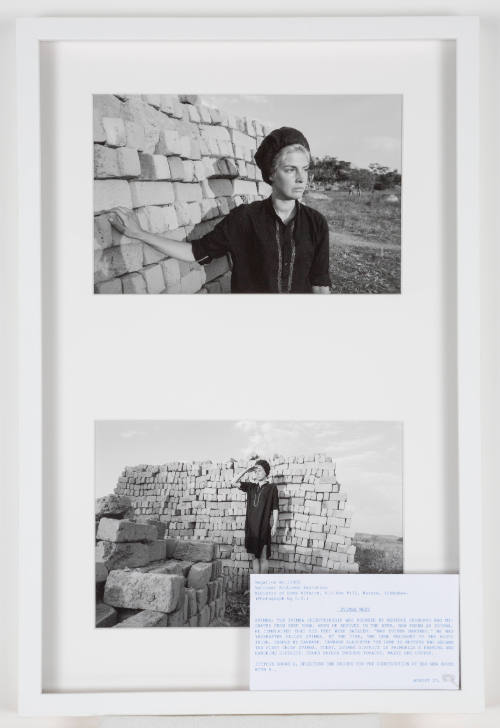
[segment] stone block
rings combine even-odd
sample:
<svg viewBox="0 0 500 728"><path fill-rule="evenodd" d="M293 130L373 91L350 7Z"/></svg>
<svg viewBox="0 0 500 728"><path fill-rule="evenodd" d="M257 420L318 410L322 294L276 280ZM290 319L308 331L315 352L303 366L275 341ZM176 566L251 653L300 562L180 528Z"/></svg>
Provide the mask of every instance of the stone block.
<svg viewBox="0 0 500 728"><path fill-rule="evenodd" d="M229 195L229 196L233 195L234 189L234 183L232 180L220 178L208 178L208 184L214 196L217 197L225 196Z"/></svg>
<svg viewBox="0 0 500 728"><path fill-rule="evenodd" d="M203 269L199 270L193 270L187 275L182 277L180 285L182 294L193 294L198 292L203 286L205 282L205 277L204 270Z"/></svg>
<svg viewBox="0 0 500 728"><path fill-rule="evenodd" d="M196 160L193 162L194 168L194 181L200 181L206 179L206 173L204 165L201 160Z"/></svg>
<svg viewBox="0 0 500 728"><path fill-rule="evenodd" d="M122 277L123 293L126 294L146 294L147 292L146 283L143 276L140 273L137 272L133 273L127 274Z"/></svg>
<svg viewBox="0 0 500 728"><path fill-rule="evenodd" d="M142 566L148 563L149 559L149 552L147 544L138 542L128 543L119 543L107 541L99 541L96 545L96 562L100 562L104 564L108 570L119 569L127 567L131 568Z"/></svg>
<svg viewBox="0 0 500 728"><path fill-rule="evenodd" d="M144 266L149 266L157 263L165 259L165 254L158 251L150 245L144 244ZM159 292L160 292L164 289L162 288Z"/></svg>
<svg viewBox="0 0 500 728"><path fill-rule="evenodd" d="M184 624L184 602L181 607L174 611L168 614L168 627L182 627Z"/></svg>
<svg viewBox="0 0 500 728"><path fill-rule="evenodd" d="M149 560L152 561L162 560L166 559L166 542L162 539L158 539L148 543L149 551Z"/></svg>
<svg viewBox="0 0 500 728"><path fill-rule="evenodd" d="M166 546L166 558L169 559L174 558L174 554L179 540L165 536Z"/></svg>
<svg viewBox="0 0 500 728"><path fill-rule="evenodd" d="M191 203L186 203L188 208L189 222L188 224L197 224L201 222L201 207L199 202L193 202Z"/></svg>
<svg viewBox="0 0 500 728"><path fill-rule="evenodd" d="M173 190L176 201L183 202L200 202L202 198L202 191L199 183L193 183L173 182Z"/></svg>
<svg viewBox="0 0 500 728"><path fill-rule="evenodd" d="M160 129L159 136L155 151L156 153L168 156L177 155L181 155L181 141L178 132L174 130L164 129Z"/></svg>
<svg viewBox="0 0 500 728"><path fill-rule="evenodd" d="M130 120L124 120L126 142L126 146L140 151L144 150L146 144L145 131L143 126Z"/></svg>
<svg viewBox="0 0 500 728"><path fill-rule="evenodd" d="M128 181L123 180L113 179L107 180L94 180L94 213L97 214L108 211L114 207L120 206L132 208L132 199Z"/></svg>
<svg viewBox="0 0 500 728"><path fill-rule="evenodd" d="M115 278L110 280L96 283L95 288L95 293L100 294L122 294L122 283L120 278Z"/></svg>
<svg viewBox="0 0 500 728"><path fill-rule="evenodd" d="M104 249L113 245L111 224L110 223L107 214L99 215L94 217L94 249Z"/></svg>
<svg viewBox="0 0 500 728"><path fill-rule="evenodd" d="M176 575L151 573L143 573L138 571L116 570L110 573L106 583L104 595L104 602L110 606L142 609L170 613L178 609L184 600L184 577Z"/></svg>
<svg viewBox="0 0 500 728"><path fill-rule="evenodd" d="M212 564L209 562L194 563L190 570L188 576L187 586L194 589L201 589L207 585L211 578L212 572Z"/></svg>
<svg viewBox="0 0 500 728"><path fill-rule="evenodd" d="M96 583L103 583L106 581L108 574L108 570L102 562L96 562L95 567L95 579Z"/></svg>
<svg viewBox="0 0 500 728"><path fill-rule="evenodd" d="M215 557L215 545L213 542L198 540L194 541L182 540L177 540L175 545L174 554L174 558L181 560L186 560L194 562L207 562L212 561Z"/></svg>
<svg viewBox="0 0 500 728"><path fill-rule="evenodd" d="M187 182L194 182L194 163L191 159L182 160L183 166L183 176L182 181Z"/></svg>
<svg viewBox="0 0 500 728"><path fill-rule="evenodd" d="M207 605L205 605L198 615L198 627L205 627L209 626L210 622L210 607Z"/></svg>
<svg viewBox="0 0 500 728"><path fill-rule="evenodd" d="M112 607L102 603L98 603L96 606L96 621L95 625L97 629L98 628L112 627L117 623L118 617L116 610Z"/></svg>
<svg viewBox="0 0 500 728"><path fill-rule="evenodd" d="M137 523L126 519L121 520L104 517L100 519L97 537L98 539L107 541L120 542L154 541L158 534L155 525Z"/></svg>
<svg viewBox="0 0 500 728"><path fill-rule="evenodd" d="M140 270L143 265L143 248L141 243L128 244L130 245L112 247L101 251L98 250L94 251L94 279L96 284L102 281L120 276L128 272L132 272Z"/></svg>
<svg viewBox="0 0 500 728"><path fill-rule="evenodd" d="M198 613L198 609L196 593L195 589L189 587L185 587L185 595L187 603L188 617L189 618L197 614Z"/></svg>
<svg viewBox="0 0 500 728"><path fill-rule="evenodd" d="M106 134L102 122L103 117L119 118L122 110L122 103L116 96L112 95L97 94L93 96L93 116L94 142L106 142Z"/></svg>
<svg viewBox="0 0 500 728"><path fill-rule="evenodd" d="M169 166L170 173L170 177L172 181L184 181L184 167L183 160L178 156L170 156L167 161Z"/></svg>
<svg viewBox="0 0 500 728"><path fill-rule="evenodd" d="M166 287L168 291L169 286L180 284L180 278L181 278L179 265L179 261L175 259L171 258L166 260L161 263Z"/></svg>
<svg viewBox="0 0 500 728"><path fill-rule="evenodd" d="M113 147L126 146L126 134L124 122L122 118L112 117L102 117L101 121L105 134L105 141L108 146Z"/></svg>
<svg viewBox="0 0 500 728"><path fill-rule="evenodd" d="M262 196L266 198L270 196L272 189L272 187L266 183L260 180L257 184L257 193Z"/></svg>
<svg viewBox="0 0 500 728"><path fill-rule="evenodd" d="M157 294L162 293L165 288L165 283L161 265L157 264L152 266L147 267L142 270L142 274L146 282L147 290L149 294Z"/></svg>
<svg viewBox="0 0 500 728"><path fill-rule="evenodd" d="M143 610L117 624L115 628L142 628L165 627L168 625L168 617L166 613L148 610Z"/></svg>
<svg viewBox="0 0 500 728"><path fill-rule="evenodd" d="M230 133L227 128L223 126L214 125L212 126L204 126L200 128L200 135L202 139L209 141L224 141L228 142L232 141L231 138Z"/></svg>
<svg viewBox="0 0 500 728"><path fill-rule="evenodd" d="M161 111L173 117L176 113L176 109L179 104L178 96L174 95L160 94L160 107Z"/></svg>
<svg viewBox="0 0 500 728"><path fill-rule="evenodd" d="M94 144L94 178L108 178L119 177L121 176L119 168L117 150L109 147L98 144Z"/></svg>
<svg viewBox="0 0 500 728"><path fill-rule="evenodd" d="M96 499L95 510L95 516L97 520L103 517L113 518L122 518L131 512L131 502L129 497L125 496L119 496L115 494L111 494Z"/></svg>
<svg viewBox="0 0 500 728"><path fill-rule="evenodd" d="M157 182L149 181L139 181L135 180L130 183L131 206L135 208L151 205L165 205L174 201L174 189L171 182L161 181Z"/></svg>
<svg viewBox="0 0 500 728"><path fill-rule="evenodd" d="M139 155L140 165L140 171L141 179L146 180L169 180L171 177L169 164L166 156L159 154L149 154L143 153Z"/></svg>
<svg viewBox="0 0 500 728"><path fill-rule="evenodd" d="M202 101L201 100L199 95L189 94L180 94L178 98L179 98L180 103L185 104L191 104L193 105L198 104Z"/></svg>
<svg viewBox="0 0 500 728"><path fill-rule="evenodd" d="M215 218L219 215L219 208L217 203L214 199L210 199L202 198L200 205L200 212L202 220L207 220Z"/></svg>
<svg viewBox="0 0 500 728"><path fill-rule="evenodd" d="M139 157L137 150L131 148L123 147L116 150L119 172L120 177L127 178L131 178L138 177L141 172Z"/></svg>

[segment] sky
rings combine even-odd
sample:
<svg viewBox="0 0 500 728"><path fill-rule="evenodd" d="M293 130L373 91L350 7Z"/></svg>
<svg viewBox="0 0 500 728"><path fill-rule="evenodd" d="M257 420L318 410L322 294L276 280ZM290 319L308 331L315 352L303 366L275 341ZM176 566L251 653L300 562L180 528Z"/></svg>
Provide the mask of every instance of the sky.
<svg viewBox="0 0 500 728"><path fill-rule="evenodd" d="M352 166L365 167L373 161L401 172L402 116L402 95L379 95L203 95L202 100L209 105L216 106L234 115L249 116L274 127L289 126L299 129L308 139L312 155L321 157L327 155L351 162Z"/></svg>
<svg viewBox="0 0 500 728"><path fill-rule="evenodd" d="M246 459L253 453L268 459L276 453L286 456L322 453L332 456L336 464L337 477L348 495L349 509L354 512L353 527L356 532L402 536L402 503L403 493L402 470L402 424L397 422L346 422L234 421L185 421L96 421L96 497L112 493L124 467L142 464L158 465L171 461Z"/></svg>

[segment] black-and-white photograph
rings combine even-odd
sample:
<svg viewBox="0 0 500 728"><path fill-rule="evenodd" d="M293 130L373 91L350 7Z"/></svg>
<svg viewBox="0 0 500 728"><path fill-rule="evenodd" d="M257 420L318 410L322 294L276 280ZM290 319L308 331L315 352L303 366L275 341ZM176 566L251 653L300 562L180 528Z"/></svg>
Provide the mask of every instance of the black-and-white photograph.
<svg viewBox="0 0 500 728"><path fill-rule="evenodd" d="M398 422L304 421L97 421L95 427L96 627L170 627L249 626L249 576L253 573L403 573L403 491L402 424Z"/></svg>
<svg viewBox="0 0 500 728"><path fill-rule="evenodd" d="M98 294L292 293L349 294L401 293L402 96L398 95L109 95L94 95L94 291Z"/></svg>

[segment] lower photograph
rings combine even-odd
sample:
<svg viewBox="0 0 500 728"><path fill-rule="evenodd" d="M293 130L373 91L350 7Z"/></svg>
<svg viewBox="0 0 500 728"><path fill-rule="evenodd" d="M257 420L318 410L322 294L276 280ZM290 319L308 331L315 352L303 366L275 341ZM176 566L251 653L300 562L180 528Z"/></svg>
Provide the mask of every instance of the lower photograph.
<svg viewBox="0 0 500 728"><path fill-rule="evenodd" d="M204 627L249 627L250 618L250 574L268 573L293 574L403 573L403 428L401 422L373 421L294 421L206 420L124 421L108 420L95 422L95 530L96 628Z"/></svg>

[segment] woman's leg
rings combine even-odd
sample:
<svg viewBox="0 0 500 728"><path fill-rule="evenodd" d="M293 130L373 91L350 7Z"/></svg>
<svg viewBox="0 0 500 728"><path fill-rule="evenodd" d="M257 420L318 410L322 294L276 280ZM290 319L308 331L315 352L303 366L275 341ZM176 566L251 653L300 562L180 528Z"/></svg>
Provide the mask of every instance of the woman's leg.
<svg viewBox="0 0 500 728"><path fill-rule="evenodd" d="M259 558L255 557L253 559L253 572L256 573L261 573L260 568L260 562Z"/></svg>
<svg viewBox="0 0 500 728"><path fill-rule="evenodd" d="M269 572L268 571L268 559L267 559L265 554L265 550L264 549L260 558L260 573L264 574Z"/></svg>

